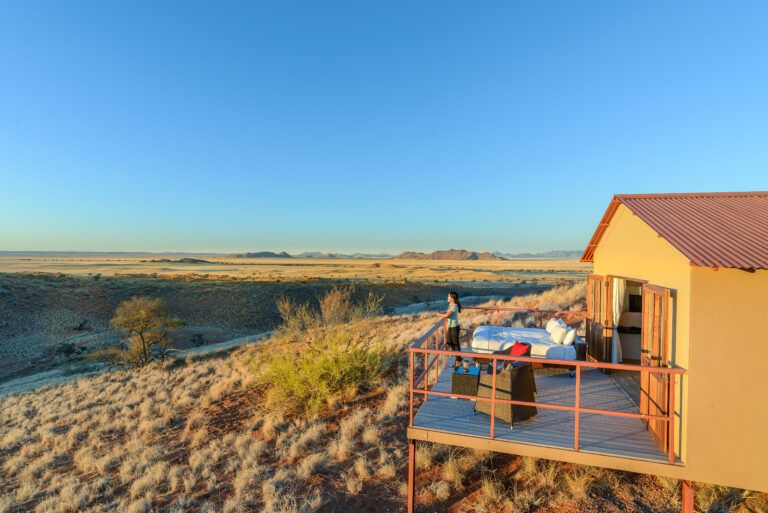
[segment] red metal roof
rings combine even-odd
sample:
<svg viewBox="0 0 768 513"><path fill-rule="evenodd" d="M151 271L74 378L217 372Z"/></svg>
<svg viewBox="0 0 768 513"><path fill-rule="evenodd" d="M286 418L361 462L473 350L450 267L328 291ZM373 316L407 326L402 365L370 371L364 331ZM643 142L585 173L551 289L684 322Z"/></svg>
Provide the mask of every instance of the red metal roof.
<svg viewBox="0 0 768 513"><path fill-rule="evenodd" d="M700 266L747 269L768 269L768 191L755 192L665 194L615 195L580 260L593 262L595 250L620 203L624 205L690 260L692 265Z"/></svg>

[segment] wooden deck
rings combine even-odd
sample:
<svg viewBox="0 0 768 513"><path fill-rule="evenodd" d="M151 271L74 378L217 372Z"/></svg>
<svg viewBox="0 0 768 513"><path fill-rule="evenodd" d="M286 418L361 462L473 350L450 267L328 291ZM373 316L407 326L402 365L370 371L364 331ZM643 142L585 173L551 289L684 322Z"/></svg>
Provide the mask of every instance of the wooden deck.
<svg viewBox="0 0 768 513"><path fill-rule="evenodd" d="M662 463L668 463L668 456L659 449L640 419L587 413L581 412L580 418L579 448L581 452L623 457ZM474 414L474 401L437 396L431 396L418 409L414 416L413 427L435 431L488 439L490 434L490 416L482 413ZM537 445L572 450L574 442L574 412L540 407L536 416L529 420L517 423L510 429L509 424L497 419L495 426L495 440ZM610 377L595 369L582 371L580 405L585 408L637 413L638 409L623 390ZM551 369L535 369L535 377L537 389L536 401L541 403L573 406L575 398L575 380L565 371L555 372ZM452 368L448 367L440 372L438 381L431 390L450 393Z"/></svg>

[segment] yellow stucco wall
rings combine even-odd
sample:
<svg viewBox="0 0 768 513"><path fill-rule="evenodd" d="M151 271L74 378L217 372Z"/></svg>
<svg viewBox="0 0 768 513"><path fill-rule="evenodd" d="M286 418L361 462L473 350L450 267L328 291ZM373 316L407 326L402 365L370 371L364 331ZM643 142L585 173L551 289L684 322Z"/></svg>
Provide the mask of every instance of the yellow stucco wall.
<svg viewBox="0 0 768 513"><path fill-rule="evenodd" d="M672 343L673 364L688 370L676 395L676 452L686 467L668 474L693 480L768 492L768 337L763 334L768 315L768 271L745 272L740 270L691 267L687 258L624 206L620 204L594 255L594 273L646 280L651 284L675 290L676 315ZM658 468L639 462L631 470L642 472L661 473Z"/></svg>
<svg viewBox="0 0 768 513"><path fill-rule="evenodd" d="M594 256L594 274L609 275L645 280L650 284L673 289L675 297L675 319L670 339L672 364L689 370L689 360L690 266L690 261L623 205L620 205L599 244ZM676 421L675 432L675 453L683 462L687 464L689 447L686 442L689 420L686 410L688 398L688 378L677 378L677 392L675 400Z"/></svg>
<svg viewBox="0 0 768 513"><path fill-rule="evenodd" d="M698 480L768 492L768 338L765 327L768 320L768 270L758 270L752 273L734 269L718 269L692 267L691 272L691 346L696 349L691 354L689 371L691 400L688 405L691 425L688 435L691 464L695 464Z"/></svg>

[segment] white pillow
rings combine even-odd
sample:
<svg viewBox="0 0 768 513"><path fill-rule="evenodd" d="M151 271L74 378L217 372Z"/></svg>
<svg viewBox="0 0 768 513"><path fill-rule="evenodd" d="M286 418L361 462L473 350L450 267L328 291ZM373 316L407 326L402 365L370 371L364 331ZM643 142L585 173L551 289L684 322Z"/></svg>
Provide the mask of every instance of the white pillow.
<svg viewBox="0 0 768 513"><path fill-rule="evenodd" d="M558 319L554 318L551 318L547 323L545 328L548 333L552 334L553 330L558 327L560 326Z"/></svg>
<svg viewBox="0 0 768 513"><path fill-rule="evenodd" d="M551 337L554 342L558 344L562 344L565 337L567 333L565 329L558 325L551 334Z"/></svg>
<svg viewBox="0 0 768 513"><path fill-rule="evenodd" d="M563 328L568 329L568 325L566 324L562 318L558 318L557 320L558 322Z"/></svg>
<svg viewBox="0 0 768 513"><path fill-rule="evenodd" d="M576 336L576 331L573 329L569 329L566 334L562 342L562 345L571 345L574 343Z"/></svg>

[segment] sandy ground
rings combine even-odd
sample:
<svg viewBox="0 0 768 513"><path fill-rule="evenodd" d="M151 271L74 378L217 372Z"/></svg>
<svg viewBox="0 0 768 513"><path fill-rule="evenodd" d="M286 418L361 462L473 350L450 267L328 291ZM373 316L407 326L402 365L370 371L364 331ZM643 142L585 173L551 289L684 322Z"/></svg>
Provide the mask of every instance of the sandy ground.
<svg viewBox="0 0 768 513"><path fill-rule="evenodd" d="M585 277L592 270L592 265L574 260L457 261L437 261L382 259L297 259L250 259L187 255L179 256L155 255L107 256L63 256L52 254L0 254L0 272L39 272L84 275L100 274L106 276L129 274L170 275L191 274L245 278L263 280L324 278L329 279L446 281L487 282L552 281ZM182 258L201 259L208 263L182 262L152 262L161 259L178 260Z"/></svg>

